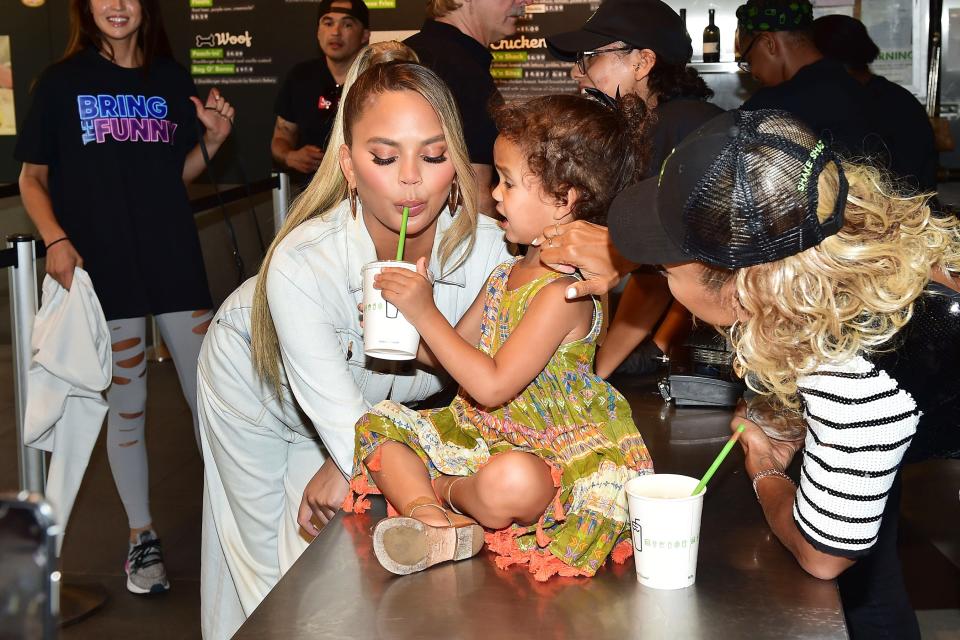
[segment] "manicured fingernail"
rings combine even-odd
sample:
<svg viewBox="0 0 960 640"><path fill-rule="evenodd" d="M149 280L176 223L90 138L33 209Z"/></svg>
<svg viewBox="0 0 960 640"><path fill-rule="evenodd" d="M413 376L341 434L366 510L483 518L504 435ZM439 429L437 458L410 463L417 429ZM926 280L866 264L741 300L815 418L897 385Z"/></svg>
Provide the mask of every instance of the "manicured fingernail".
<svg viewBox="0 0 960 640"><path fill-rule="evenodd" d="M571 286L566 291L566 298L568 299L572 299L577 297L577 291L575 287Z"/></svg>
<svg viewBox="0 0 960 640"><path fill-rule="evenodd" d="M536 237L531 243L532 246L539 246L541 243L541 239L540 237Z"/></svg>

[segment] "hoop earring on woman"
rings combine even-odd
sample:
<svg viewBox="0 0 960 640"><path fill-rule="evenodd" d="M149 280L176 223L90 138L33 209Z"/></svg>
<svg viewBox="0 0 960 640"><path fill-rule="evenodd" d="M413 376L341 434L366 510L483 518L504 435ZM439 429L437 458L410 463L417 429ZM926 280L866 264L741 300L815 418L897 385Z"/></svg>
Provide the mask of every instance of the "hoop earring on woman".
<svg viewBox="0 0 960 640"><path fill-rule="evenodd" d="M458 207L462 204L461 194L456 177L455 177L451 185L450 196L449 194L448 203L449 211L451 216L455 215Z"/></svg>
<svg viewBox="0 0 960 640"><path fill-rule="evenodd" d="M349 189L349 203L352 216L355 219L357 215L357 204L358 196L357 189L354 187Z"/></svg>

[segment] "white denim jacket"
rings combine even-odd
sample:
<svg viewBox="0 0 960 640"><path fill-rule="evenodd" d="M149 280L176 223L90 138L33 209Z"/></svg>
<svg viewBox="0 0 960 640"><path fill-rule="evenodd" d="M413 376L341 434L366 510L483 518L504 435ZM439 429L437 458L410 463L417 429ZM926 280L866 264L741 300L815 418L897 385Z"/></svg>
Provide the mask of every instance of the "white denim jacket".
<svg viewBox="0 0 960 640"><path fill-rule="evenodd" d="M443 381L408 362L398 363L365 357L358 308L362 295L361 268L378 257L359 211L355 219L346 200L326 215L306 222L290 233L275 250L267 277L268 300L278 336L282 358L284 397L278 403L256 379L247 381L248 397L234 399L240 404L250 404L250 393L259 394L263 409L287 427L303 435L320 438L342 472L349 475L353 462L355 423L373 404L388 398L405 403L424 399L440 390ZM509 257L502 232L493 220L480 215L473 250L458 268L443 273L437 256L442 236L454 220L446 209L440 215L429 269L435 276L434 299L439 310L453 325L467 310L481 290L493 269ZM237 372L253 372L248 366L236 367L235 358L249 358L250 312L254 282L253 278L229 297L217 314L200 357L200 374L223 401L235 408L219 389L218 375L234 377L220 382L232 388L229 396L239 392ZM217 343L232 351L245 348L247 353L212 353ZM217 339L226 330L245 340ZM466 247L461 247L447 263L453 266ZM233 360L230 372L225 368Z"/></svg>

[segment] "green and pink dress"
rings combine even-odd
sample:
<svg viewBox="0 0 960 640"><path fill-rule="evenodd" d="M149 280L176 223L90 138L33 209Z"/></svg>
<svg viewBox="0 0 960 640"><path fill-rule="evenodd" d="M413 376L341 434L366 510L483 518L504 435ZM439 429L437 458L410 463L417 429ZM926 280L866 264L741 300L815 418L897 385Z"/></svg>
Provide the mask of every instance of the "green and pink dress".
<svg viewBox="0 0 960 640"><path fill-rule="evenodd" d="M539 581L555 575L592 577L610 554L620 563L632 554L624 484L639 474L653 473L651 457L632 419L627 399L593 371L593 361L602 324L602 308L596 302L593 323L588 336L560 346L541 372L517 397L497 408L479 406L462 388L450 407L417 412L391 400L378 403L357 424L354 476L344 508L359 513L370 507L365 495L378 492L364 460L376 471L379 461L377 450L387 439L404 443L419 455L433 478L440 474L463 476L475 473L493 456L506 451L525 451L542 458L552 469L557 495L535 526L515 526L487 534L487 544L496 555L499 568L525 563ZM564 275L551 272L513 290L506 287L515 259L499 265L487 280L479 349L492 357L505 344L539 290Z"/></svg>

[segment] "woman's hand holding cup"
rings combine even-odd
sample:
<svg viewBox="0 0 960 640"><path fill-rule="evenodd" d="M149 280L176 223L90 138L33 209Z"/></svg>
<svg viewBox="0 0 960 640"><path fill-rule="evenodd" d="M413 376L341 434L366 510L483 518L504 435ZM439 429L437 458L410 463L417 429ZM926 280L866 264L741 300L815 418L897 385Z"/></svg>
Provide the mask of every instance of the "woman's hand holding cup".
<svg viewBox="0 0 960 640"><path fill-rule="evenodd" d="M744 452L747 473L752 479L758 472L773 468L782 472L790 465L795 455L803 446L803 440L786 441L770 439L758 425L746 418L746 405L741 401L731 422L731 428L734 432L740 424L744 425L745 429L739 440Z"/></svg>

